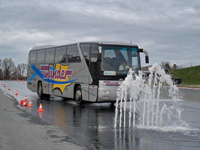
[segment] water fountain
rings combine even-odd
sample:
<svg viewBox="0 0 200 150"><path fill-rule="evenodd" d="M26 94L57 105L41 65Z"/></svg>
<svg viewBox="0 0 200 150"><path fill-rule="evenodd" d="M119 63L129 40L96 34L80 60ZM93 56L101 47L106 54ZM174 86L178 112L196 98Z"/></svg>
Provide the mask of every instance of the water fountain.
<svg viewBox="0 0 200 150"><path fill-rule="evenodd" d="M184 126L188 126L181 118L181 114L182 110L179 106L177 102L179 99L179 94L178 89L171 79L170 75L166 74L159 64L154 64L149 70L150 74L147 80L145 80L143 71L141 71L137 74L132 70L130 68L128 75L118 88L115 115L115 127L135 127L160 128L165 127ZM171 99L164 100L160 99L161 88L166 85L168 89L168 95Z"/></svg>

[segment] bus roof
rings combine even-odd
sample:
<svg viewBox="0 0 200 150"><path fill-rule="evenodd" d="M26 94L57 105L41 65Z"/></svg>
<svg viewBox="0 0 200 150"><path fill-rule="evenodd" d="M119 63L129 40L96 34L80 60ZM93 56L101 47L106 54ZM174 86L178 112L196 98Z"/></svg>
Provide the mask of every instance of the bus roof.
<svg viewBox="0 0 200 150"><path fill-rule="evenodd" d="M78 44L93 44L108 45L112 45L123 46L121 45L126 46L132 46L137 47L137 45L129 43L116 42L110 41L87 41L85 42L80 42L68 44L63 45L59 45L55 46L56 45L46 45L36 46L31 49L32 50L37 50L49 48L53 48L58 47L71 45Z"/></svg>
<svg viewBox="0 0 200 150"><path fill-rule="evenodd" d="M32 50L45 49L45 48L56 47L55 45L43 45L39 46L36 46L31 49Z"/></svg>
<svg viewBox="0 0 200 150"><path fill-rule="evenodd" d="M80 44L87 43L97 43L101 45L101 44L104 45L117 45L130 46L137 46L137 45L129 43L118 42L108 41L90 41L88 42L80 42Z"/></svg>

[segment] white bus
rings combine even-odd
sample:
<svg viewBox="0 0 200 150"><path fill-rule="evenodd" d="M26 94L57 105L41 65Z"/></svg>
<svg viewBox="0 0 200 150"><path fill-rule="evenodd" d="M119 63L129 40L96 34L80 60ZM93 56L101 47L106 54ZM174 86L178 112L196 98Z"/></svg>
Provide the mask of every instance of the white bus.
<svg viewBox="0 0 200 150"><path fill-rule="evenodd" d="M125 43L105 42L80 42L80 43L58 46L54 46L38 47L34 48L29 52L28 71L27 77L28 75L27 85L30 90L37 93L40 98L48 98L52 95L73 99L78 103L76 104L81 104L86 101L91 102L110 102L115 103L117 95L116 92L121 80L123 80L127 75L129 68L131 68L137 71L141 69L140 56L141 51L146 54L145 59L147 64L149 61L147 50L139 49L137 45L129 44Z"/></svg>

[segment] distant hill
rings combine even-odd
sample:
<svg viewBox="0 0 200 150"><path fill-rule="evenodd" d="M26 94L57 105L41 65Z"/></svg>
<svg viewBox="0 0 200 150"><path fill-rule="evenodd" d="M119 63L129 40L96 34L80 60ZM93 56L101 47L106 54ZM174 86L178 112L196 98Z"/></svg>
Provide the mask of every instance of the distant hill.
<svg viewBox="0 0 200 150"><path fill-rule="evenodd" d="M196 67L192 67L180 69L174 70L170 73L172 73L172 78L178 78L182 79L182 84L194 84L192 85L200 84L200 66L194 66Z"/></svg>

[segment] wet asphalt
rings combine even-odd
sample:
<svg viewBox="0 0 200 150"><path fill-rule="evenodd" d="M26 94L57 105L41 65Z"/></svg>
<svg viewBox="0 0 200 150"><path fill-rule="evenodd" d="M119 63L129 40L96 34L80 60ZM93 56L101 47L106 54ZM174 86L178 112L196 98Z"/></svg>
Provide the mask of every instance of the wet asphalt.
<svg viewBox="0 0 200 150"><path fill-rule="evenodd" d="M49 100L42 100L36 96L30 95L26 95L32 100L33 106L32 108L19 106L16 101L16 107L17 107L51 125L58 127L65 133L68 135L65 140L70 141L83 147L90 150L100 149L105 150L130 150L134 149L139 150L169 150L167 149L175 150L179 149L184 150L195 150L200 149L200 90L184 89L180 89L182 96L183 101L180 101L179 104L184 110L182 113L182 119L188 124L187 129L189 130L157 130L145 128L136 127L132 128L126 127L118 128L120 127L115 128L114 125L115 108L110 107L110 103L98 103L100 104L87 103L82 106L77 105L73 100L68 100L61 98L52 96ZM39 103L42 103L44 111L43 113L38 113ZM162 95L165 97L165 94Z"/></svg>
<svg viewBox="0 0 200 150"><path fill-rule="evenodd" d="M0 146L0 150L54 150L58 150L56 149L63 150L69 149L76 150L81 150L85 149L85 148L76 144L69 140L67 140L68 138L67 134L66 134L61 130L55 126L51 125L37 117L33 116L32 114L28 113L25 111L16 106L16 100L9 96L3 94L2 90L0 90Z"/></svg>

